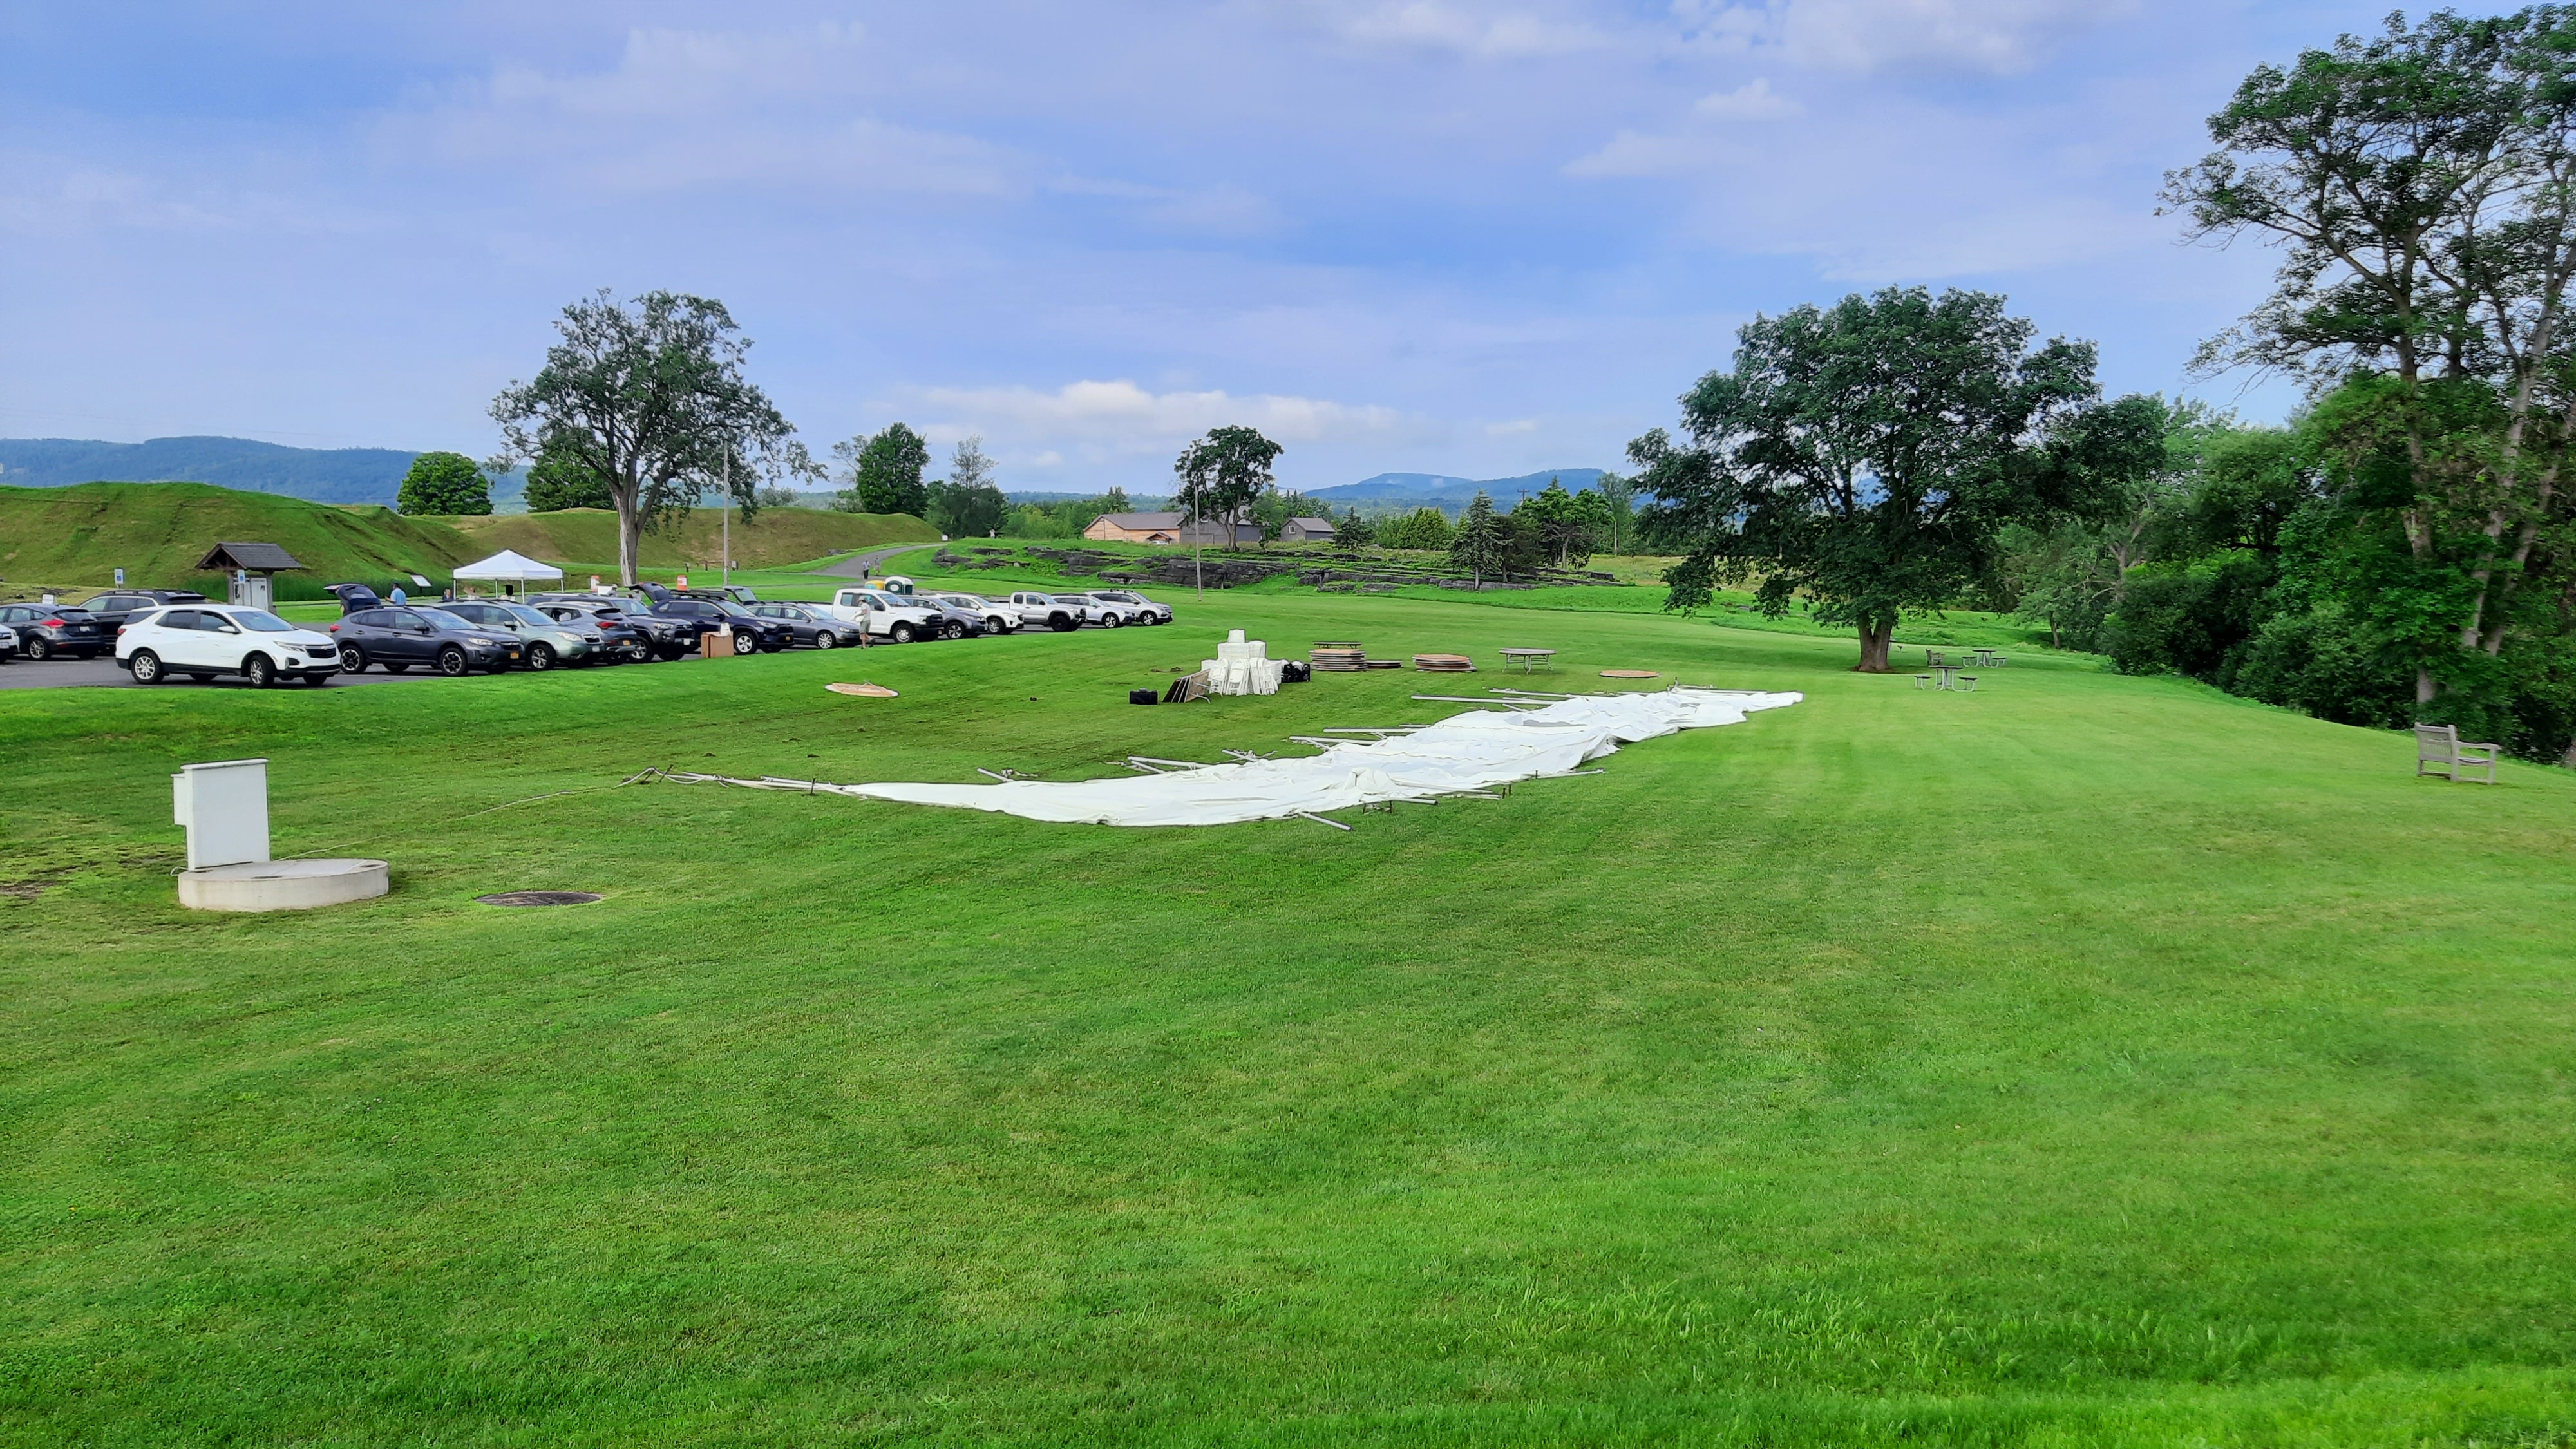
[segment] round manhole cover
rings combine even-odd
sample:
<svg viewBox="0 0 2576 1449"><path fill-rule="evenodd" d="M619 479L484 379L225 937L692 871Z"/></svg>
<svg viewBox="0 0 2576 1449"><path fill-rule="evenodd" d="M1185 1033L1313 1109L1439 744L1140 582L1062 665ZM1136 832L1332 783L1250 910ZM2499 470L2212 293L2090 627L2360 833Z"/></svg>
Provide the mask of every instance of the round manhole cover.
<svg viewBox="0 0 2576 1449"><path fill-rule="evenodd" d="M475 898L478 903L503 907L531 907L558 906L598 902L604 898L600 894L580 891L528 890L483 895Z"/></svg>

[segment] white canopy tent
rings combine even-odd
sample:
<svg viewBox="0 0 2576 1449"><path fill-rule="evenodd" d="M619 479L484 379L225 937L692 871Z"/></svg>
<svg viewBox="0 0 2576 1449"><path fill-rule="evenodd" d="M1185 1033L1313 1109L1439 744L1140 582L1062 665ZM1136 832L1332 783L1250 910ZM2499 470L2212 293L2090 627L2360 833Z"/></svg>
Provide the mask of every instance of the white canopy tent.
<svg viewBox="0 0 2576 1449"><path fill-rule="evenodd" d="M508 549L486 558L453 570L453 577L459 584L516 582L520 585L519 592L525 595L529 581L560 583L564 576L560 569Z"/></svg>

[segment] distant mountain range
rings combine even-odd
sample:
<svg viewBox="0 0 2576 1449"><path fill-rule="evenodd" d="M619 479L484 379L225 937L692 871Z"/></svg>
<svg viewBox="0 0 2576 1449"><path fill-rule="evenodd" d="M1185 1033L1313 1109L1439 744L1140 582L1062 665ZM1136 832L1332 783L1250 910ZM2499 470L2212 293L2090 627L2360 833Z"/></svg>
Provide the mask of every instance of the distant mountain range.
<svg viewBox="0 0 2576 1449"><path fill-rule="evenodd" d="M1435 506L1454 511L1467 505L1480 490L1488 495L1499 509L1508 510L1525 495L1540 493L1553 480L1561 483L1570 492L1582 491L1600 477L1604 470L1593 468L1568 468L1542 471L1508 478L1480 480L1424 473L1384 473L1356 483L1309 490L1307 497L1332 504L1372 504L1409 503L1419 506Z"/></svg>
<svg viewBox="0 0 2576 1449"><path fill-rule="evenodd" d="M62 439L0 439L0 486L51 487L96 481L189 481L295 497L314 502L391 505L417 452L382 448L306 449L230 437L173 437L132 444ZM1327 507L1364 505L1373 513L1397 506L1434 506L1455 514L1481 490L1504 510L1555 480L1572 492L1592 485L1603 469L1569 468L1484 480L1425 473L1383 473L1359 482L1310 490L1306 496ZM522 512L523 474L515 472L495 480L494 501L498 512ZM1051 502L1095 495L1038 491L1010 491L1013 502ZM1166 506L1166 500L1134 494L1138 509ZM805 506L829 506L830 493L803 495Z"/></svg>
<svg viewBox="0 0 2576 1449"><path fill-rule="evenodd" d="M418 452L379 448L307 449L229 437L196 436L163 438L132 444L63 439L0 439L0 486L53 487L96 481L189 481L335 504L394 504L400 484ZM495 480L494 502L503 512L516 509L525 479L516 472Z"/></svg>

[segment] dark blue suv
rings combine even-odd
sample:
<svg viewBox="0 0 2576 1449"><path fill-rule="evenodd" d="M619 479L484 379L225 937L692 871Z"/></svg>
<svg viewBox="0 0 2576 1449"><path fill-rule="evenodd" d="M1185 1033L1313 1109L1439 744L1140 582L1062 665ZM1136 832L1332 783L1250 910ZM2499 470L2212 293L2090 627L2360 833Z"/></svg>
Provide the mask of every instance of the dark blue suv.
<svg viewBox="0 0 2576 1449"><path fill-rule="evenodd" d="M457 677L476 669L498 673L519 662L522 644L515 636L479 628L452 614L427 606L398 606L360 610L328 626L340 648L343 671L355 675L371 665L382 665L388 672L401 673L417 665Z"/></svg>

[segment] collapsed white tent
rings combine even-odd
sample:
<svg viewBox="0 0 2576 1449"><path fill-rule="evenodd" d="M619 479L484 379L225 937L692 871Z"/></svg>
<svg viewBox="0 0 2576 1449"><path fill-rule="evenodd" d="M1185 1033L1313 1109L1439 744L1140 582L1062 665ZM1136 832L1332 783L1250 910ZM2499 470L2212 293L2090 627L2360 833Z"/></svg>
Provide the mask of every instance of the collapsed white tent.
<svg viewBox="0 0 2576 1449"><path fill-rule="evenodd" d="M489 557L454 569L451 577L460 582L495 582L516 581L523 585L530 581L560 582L564 576L561 569L510 550L504 550Z"/></svg>
<svg viewBox="0 0 2576 1449"><path fill-rule="evenodd" d="M1657 693L1572 697L1537 708L1474 709L1416 730L1366 742L1334 743L1318 755L1176 769L1158 774L1074 782L1011 780L993 784L882 783L842 785L768 777L758 780L663 772L662 778L687 783L718 783L984 810L1040 820L1129 826L1208 825L1297 816L1367 804L1426 800L1566 772L1628 744L1684 730L1742 723L1749 713L1799 703L1804 695L1676 688Z"/></svg>

